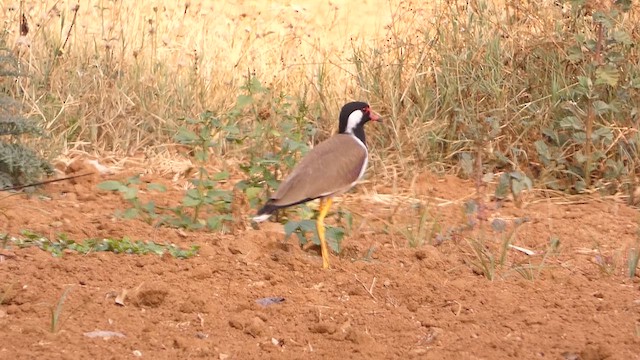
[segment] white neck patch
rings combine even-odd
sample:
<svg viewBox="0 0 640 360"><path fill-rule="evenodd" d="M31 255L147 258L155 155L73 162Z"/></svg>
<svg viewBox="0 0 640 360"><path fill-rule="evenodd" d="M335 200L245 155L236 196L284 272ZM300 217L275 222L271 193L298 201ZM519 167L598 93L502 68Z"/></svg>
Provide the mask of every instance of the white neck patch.
<svg viewBox="0 0 640 360"><path fill-rule="evenodd" d="M345 133L349 134L353 134L353 131L357 125L361 122L362 119L364 114L361 110L356 110L349 115L347 125L345 131Z"/></svg>

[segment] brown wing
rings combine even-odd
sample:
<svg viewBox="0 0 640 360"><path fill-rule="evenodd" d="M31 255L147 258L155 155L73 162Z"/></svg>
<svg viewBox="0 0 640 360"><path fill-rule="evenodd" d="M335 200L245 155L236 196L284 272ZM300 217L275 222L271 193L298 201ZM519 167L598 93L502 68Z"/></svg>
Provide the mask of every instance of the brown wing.
<svg viewBox="0 0 640 360"><path fill-rule="evenodd" d="M278 190L271 198L269 203L276 206L287 206L348 190L358 178L367 158L367 150L353 135L337 134L313 148L294 169L292 173L282 182Z"/></svg>

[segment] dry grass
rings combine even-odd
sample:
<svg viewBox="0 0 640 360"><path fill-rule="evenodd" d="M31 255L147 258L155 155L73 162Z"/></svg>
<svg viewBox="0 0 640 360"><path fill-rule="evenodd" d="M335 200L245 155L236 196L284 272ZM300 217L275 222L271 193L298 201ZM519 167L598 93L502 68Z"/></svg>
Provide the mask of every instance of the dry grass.
<svg viewBox="0 0 640 360"><path fill-rule="evenodd" d="M28 51L23 46L21 58L32 77L19 83L25 99L51 132L63 137L65 147L115 151L134 153L148 147L163 144L179 117L196 115L206 109L221 111L229 108L248 73L256 74L267 86L294 96L307 93L312 101L320 100L333 116L344 99L357 97L347 58L353 45L359 46L380 36L389 16L390 3L369 0L369 6L339 5L309 1L298 6L247 0L241 4L201 1L167 3L156 1L133 2L92 1L77 8L72 1L24 1L23 8L31 29L25 40L19 37L20 2L3 8L6 30L14 43L29 42Z"/></svg>
<svg viewBox="0 0 640 360"><path fill-rule="evenodd" d="M385 126L370 130L373 169L380 179L410 178L413 171L426 167L464 172L470 158L481 158L485 172L522 170L537 179L541 161L532 143L545 137L541 134L567 113L563 103L573 101L587 107L574 92L577 76L595 76L586 62L574 63L567 52L578 33L592 39L598 36L591 14L597 10L610 11L608 3L590 0L579 12L571 13L569 5L559 6L550 0L531 2L493 1L437 1L427 5L415 0L368 0L356 4L345 1L264 2L256 0L239 3L196 1L170 3L157 1L127 2L93 0L86 2L24 0L2 8L5 31L29 76L15 83L12 92L23 100L54 138L53 151L79 150L97 153L113 152L125 155L162 153L173 146L171 138L182 117L194 117L206 109L219 113L229 112L248 77L255 75L274 95L285 94L308 106L307 121L319 129L319 139L336 130L335 118L342 103L352 99L365 99L386 116ZM605 168L604 160L615 158L616 144L634 134L630 126L615 124L611 114L604 114L595 125L613 128L617 141L600 145L608 152L604 159L593 159L593 167ZM542 183L553 188L563 173L582 180L589 177L591 160L582 165L587 174L581 174L570 167L542 169L540 176ZM636 21L640 12L636 8L613 22L637 40ZM21 10L31 28L26 38L19 35ZM246 125L262 119L279 120L253 112L243 119ZM578 151L575 143L557 148L568 159ZM254 110L269 106L267 95L255 104Z"/></svg>

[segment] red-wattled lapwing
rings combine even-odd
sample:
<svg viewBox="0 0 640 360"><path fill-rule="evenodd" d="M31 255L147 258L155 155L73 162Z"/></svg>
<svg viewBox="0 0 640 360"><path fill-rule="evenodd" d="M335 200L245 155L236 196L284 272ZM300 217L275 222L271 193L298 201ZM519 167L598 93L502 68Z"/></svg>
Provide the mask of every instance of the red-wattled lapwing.
<svg viewBox="0 0 640 360"><path fill-rule="evenodd" d="M293 170L291 174L282 182L276 192L258 212L252 220L259 222L267 220L272 213L279 209L303 203L316 199L320 199L319 214L317 218L317 230L321 245L323 268L329 268L327 243L325 237L324 219L332 204L332 197L343 194L355 185L358 180L363 176L368 162L368 151L365 138L364 126L369 120L380 121L380 117L372 111L366 102L350 102L343 106L339 119L339 133L314 147Z"/></svg>

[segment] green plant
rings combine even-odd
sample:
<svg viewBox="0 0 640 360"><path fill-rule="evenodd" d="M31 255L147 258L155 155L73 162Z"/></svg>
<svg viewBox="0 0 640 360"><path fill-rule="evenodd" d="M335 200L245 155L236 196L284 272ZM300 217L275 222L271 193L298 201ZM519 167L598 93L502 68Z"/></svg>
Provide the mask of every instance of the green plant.
<svg viewBox="0 0 640 360"><path fill-rule="evenodd" d="M234 111L230 112L225 118L216 117L212 112L206 111L197 119L185 119L185 124L181 126L175 136L175 140L188 148L187 154L196 165L196 178L189 180L194 187L186 191L181 205L170 210L174 213L174 218L167 218L163 220L170 225L190 229L197 229L205 226L212 230L224 230L224 222L233 220L230 214L232 198L232 192L219 188L219 182L227 180L230 174L226 171L220 171L211 175L207 167L210 161L210 155L213 150L218 155L222 155L222 149L226 141L239 141L239 130L234 121L236 116Z"/></svg>
<svg viewBox="0 0 640 360"><path fill-rule="evenodd" d="M428 206L425 204L417 204L414 208L416 216L410 216L416 219L415 223L410 224L401 230L402 235L406 238L410 247L418 247L423 245L426 241L430 242L434 233L438 233L440 229L439 223L435 219L429 222L429 217Z"/></svg>
<svg viewBox="0 0 640 360"><path fill-rule="evenodd" d="M520 171L514 171L510 172L505 172L500 175L495 191L495 197L498 199L505 199L510 192L513 197L515 202L519 204L519 195L525 190L531 190L533 186L531 179L522 172Z"/></svg>
<svg viewBox="0 0 640 360"><path fill-rule="evenodd" d="M317 229L317 224L315 218L318 214L318 213L309 209L305 204L299 207L298 213L300 220L289 220L284 224L285 236L285 240L289 238L291 235L295 234L301 246L306 245L309 241L308 235L310 234L312 242L316 245L320 245ZM325 237L329 246L334 252L339 254L341 250L341 243L347 231L343 227L337 226L333 226L325 224ZM350 224L350 214L347 218L347 223ZM344 214L339 217L342 218Z"/></svg>
<svg viewBox="0 0 640 360"><path fill-rule="evenodd" d="M630 278L636 277L638 264L640 260L640 234L639 234L633 247L629 249L628 254L627 263L628 269L627 273Z"/></svg>
<svg viewBox="0 0 640 360"><path fill-rule="evenodd" d="M584 17L585 2L572 1L572 20L566 53L567 74L576 80L556 94L560 106L552 112L557 119L541 130L545 137L535 143L538 155L544 166L545 182L558 189L571 189L577 193L594 186L605 193L614 193L626 182L626 178L637 171L637 156L640 143L636 132L627 134L628 129L636 129L635 115L637 111L635 104L640 88L640 74L635 63L629 60L637 54L632 37L623 20L630 7L627 1L618 2L614 5L596 4L591 17Z"/></svg>
<svg viewBox="0 0 640 360"><path fill-rule="evenodd" d="M7 94L6 88L2 86L5 82L0 82L0 189L27 184L38 180L44 175L53 174L53 169L51 164L30 147L25 139L44 139L44 134L40 126L32 119L23 116L23 106ZM0 79L25 76L20 70L19 63L10 49L6 48L3 40L0 36Z"/></svg>
<svg viewBox="0 0 640 360"><path fill-rule="evenodd" d="M307 143L311 141L315 134L315 130L309 122L305 119L310 111L304 100L296 100L281 93L276 93L262 85L256 77L250 75L241 90L245 93L238 97L236 108L238 111L247 107L254 120L246 138L250 140L248 151L248 161L239 166L247 177L235 186L245 192L252 208L257 207L263 199L275 190L285 174L289 172L297 162L309 149Z"/></svg>
<svg viewBox="0 0 640 360"><path fill-rule="evenodd" d="M232 192L220 188L219 183L228 179L229 172L221 171L211 174L207 167L210 162L211 152L221 156L226 142L240 141L239 130L234 121L237 115L235 110L221 118L206 110L197 118L184 118L174 137L175 141L186 149L182 154L193 162L196 166L196 177L189 180L192 186L184 195L180 206L158 208L153 200L143 203L138 197L138 189L142 184L138 176L131 177L123 182L112 180L103 182L97 185L101 190L116 191L121 193L124 199L130 203L131 207L118 214L126 218L142 217L144 221L150 224L157 220L157 225L164 225L192 230L199 229L206 227L211 230L225 230L224 223L232 220L231 214ZM146 190L150 190L163 192L167 189L161 184L150 183L146 185Z"/></svg>
<svg viewBox="0 0 640 360"><path fill-rule="evenodd" d="M601 273L608 276L615 274L618 269L620 261L621 261L620 256L621 254L617 252L611 255L605 255L598 246L596 249L597 253L594 258L594 262L598 267Z"/></svg>
<svg viewBox="0 0 640 360"><path fill-rule="evenodd" d="M157 212L156 204L152 199L145 203L138 198L139 188L143 186L150 191L158 191L163 192L167 190L164 185L155 183L143 184L138 175L127 178L125 181L109 180L98 183L97 187L102 190L119 192L124 200L128 202L131 207L128 208L123 211L117 210L115 215L128 219L139 217L146 223L151 224L160 216Z"/></svg>
<svg viewBox="0 0 640 360"><path fill-rule="evenodd" d="M69 293L73 287L69 286L64 290L59 298L55 307L51 307L50 310L51 317L50 322L50 331L53 333L59 331L62 325L60 318L63 308L65 302Z"/></svg>
<svg viewBox="0 0 640 360"><path fill-rule="evenodd" d="M471 248L473 256L469 261L474 271L484 276L490 280L494 280L497 274L496 271L504 267L507 259L507 254L510 249L510 245L519 227L529 220L526 218L518 218L513 221L513 224L509 231L506 231L507 223L501 219L494 219L491 224L493 231L500 234L499 250L492 250L492 245L486 240L486 236L483 228L480 228L480 233L476 238L470 239L466 239Z"/></svg>
<svg viewBox="0 0 640 360"><path fill-rule="evenodd" d="M247 161L239 166L247 178L237 183L236 187L245 193L252 209L256 208L270 194L274 192L283 178L309 149L307 143L312 141L316 132L311 123L306 120L310 110L304 100L305 96L297 100L282 93L277 93L262 85L255 76L249 76L241 89L244 93L238 96L234 110L238 116L242 111L248 111L254 119L249 126L245 125L247 135L243 139L248 140ZM305 205L297 207L298 220L287 219L285 226L285 239L295 233L301 245L307 244L307 233L312 232L312 242L319 244L315 220L318 214ZM340 253L340 244L346 231L343 227L327 226L326 236L329 245L335 252ZM343 217L350 228L352 218L350 213L343 211L337 211L337 221L341 222Z"/></svg>
<svg viewBox="0 0 640 360"><path fill-rule="evenodd" d="M468 244L471 246L475 260L468 260L475 272L483 276L489 280L494 280L496 275L496 261L494 253L489 250L485 245L483 239L473 239L471 240L467 239Z"/></svg>
<svg viewBox="0 0 640 360"><path fill-rule="evenodd" d="M3 233L5 234L0 234L0 248L4 249L5 248L6 248L9 242L10 238L8 233Z"/></svg>
<svg viewBox="0 0 640 360"><path fill-rule="evenodd" d="M141 255L149 254L162 255L166 252L173 257L183 259L192 257L196 255L199 249L199 245L193 245L189 248L183 249L172 244L159 244L152 241L145 242L140 240L132 240L126 237L120 238L96 239L87 239L81 242L77 242L68 238L63 234L58 234L56 240L51 240L41 235L26 230L21 233L21 237L10 239L10 243L18 247L22 248L34 246L50 253L56 257L61 257L68 250L75 251L82 254L94 252L108 252Z"/></svg>
<svg viewBox="0 0 640 360"><path fill-rule="evenodd" d="M550 240L549 244L542 258L539 263L535 264L531 261L530 257L528 258L527 263L523 265L519 264L513 264L515 265L511 268L525 279L533 281L534 280L539 279L542 272L546 267L546 264L549 257L556 254L560 245L560 241L556 236L552 236Z"/></svg>

